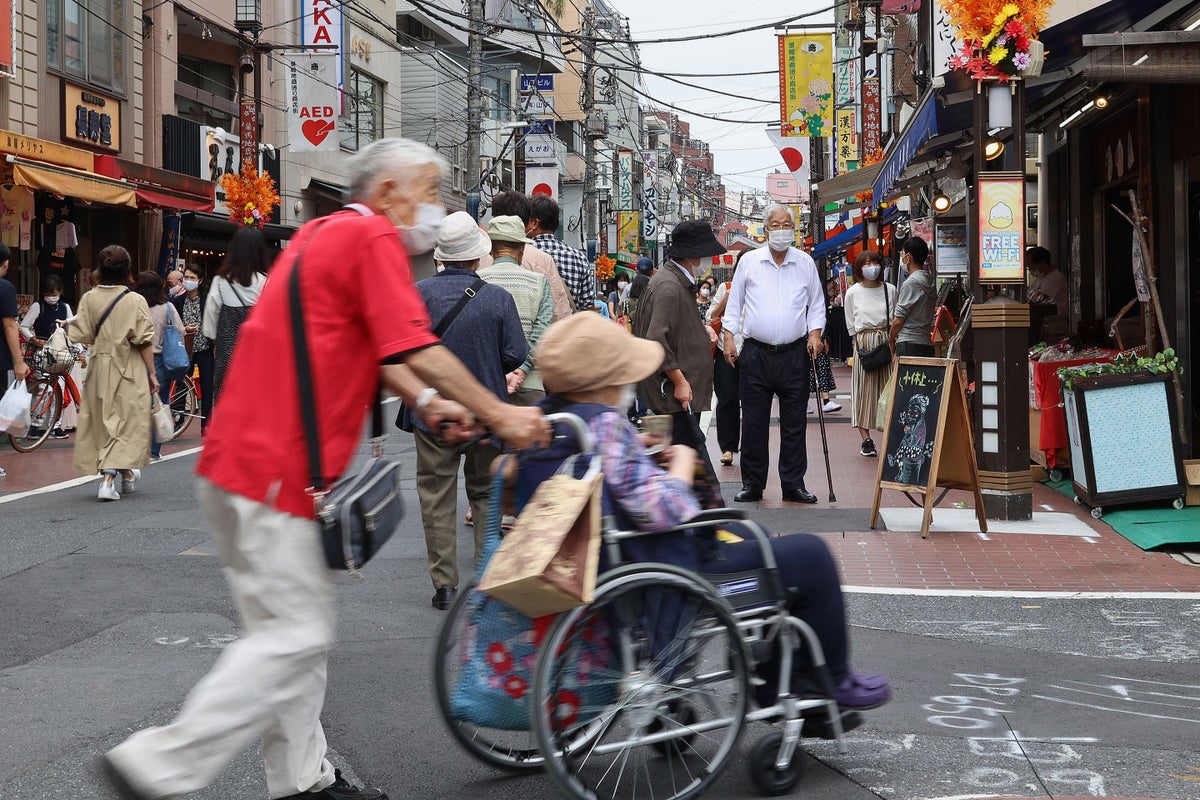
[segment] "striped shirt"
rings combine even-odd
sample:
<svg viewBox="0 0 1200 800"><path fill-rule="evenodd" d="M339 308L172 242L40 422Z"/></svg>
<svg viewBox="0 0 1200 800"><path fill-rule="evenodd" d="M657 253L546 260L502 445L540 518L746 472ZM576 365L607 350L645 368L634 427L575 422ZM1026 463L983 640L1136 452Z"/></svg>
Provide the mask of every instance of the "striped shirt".
<svg viewBox="0 0 1200 800"><path fill-rule="evenodd" d="M558 271L574 298L576 309L580 311L593 309L596 293L596 284L595 273L583 252L566 244L551 234L542 233L537 236L533 240L538 247L553 258Z"/></svg>

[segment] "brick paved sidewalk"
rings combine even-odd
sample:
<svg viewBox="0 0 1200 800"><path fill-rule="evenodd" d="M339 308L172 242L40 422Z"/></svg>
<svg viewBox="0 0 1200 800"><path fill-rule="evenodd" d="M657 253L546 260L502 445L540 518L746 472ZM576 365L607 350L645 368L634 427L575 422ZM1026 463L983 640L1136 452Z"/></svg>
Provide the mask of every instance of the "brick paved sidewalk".
<svg viewBox="0 0 1200 800"><path fill-rule="evenodd" d="M1131 592L1200 592L1200 568L1180 563L1167 554L1141 550L1066 497L1039 483L1034 483L1034 517L1055 522L1028 527L1041 532L979 532L973 528L952 532L933 531L926 540L918 532L870 530L869 521L879 460L859 455L860 435L849 425L849 368L834 367L838 388L833 395L844 409L824 416L836 502L831 505L817 414L808 416L806 488L820 499L816 507L783 503L774 460L779 448L778 427L771 427L771 469L762 503L746 505L748 509L791 509L793 514L768 513L771 518L785 520L788 528L822 534L838 557L845 585L879 589L992 591ZM742 483L736 455L733 466L720 466L715 427L709 433L709 450L729 503ZM970 493L951 491L934 511L934 525L956 501L974 505ZM913 505L901 492L883 490L880 508L902 509ZM805 524L806 513L813 523Z"/></svg>

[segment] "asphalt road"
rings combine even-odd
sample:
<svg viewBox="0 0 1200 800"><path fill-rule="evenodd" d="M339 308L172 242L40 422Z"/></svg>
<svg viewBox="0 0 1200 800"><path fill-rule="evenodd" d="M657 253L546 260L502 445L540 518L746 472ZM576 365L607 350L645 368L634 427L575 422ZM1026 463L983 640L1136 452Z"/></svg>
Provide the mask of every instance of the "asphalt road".
<svg viewBox="0 0 1200 800"><path fill-rule="evenodd" d="M859 593L849 602L855 666L892 675L897 697L850 735L845 755L828 742L807 742L807 776L792 797L843 800L893 798L1099 796L1198 800L1200 791L1200 600L933 597ZM170 720L186 693L237 633L235 615L197 509L191 476L192 456L149 467L138 492L112 504L97 504L94 483L0 503L0 799L109 798L90 770L94 757L137 729ZM325 720L333 759L358 779L387 788L394 798L553 798L557 793L542 776L511 778L475 762L455 745L435 711L430 685L430 649L443 614L432 609L415 494L408 481L409 519L361 581L340 577L339 644L332 654ZM267 797L256 752L245 753L198 799L255 800ZM734 763L707 797L742 798L757 796L741 764ZM388 448L411 469L413 453L396 441ZM743 755L767 727L756 723L743 739ZM764 513L771 525L786 525L794 511ZM469 561L469 537L464 526L460 553Z"/></svg>

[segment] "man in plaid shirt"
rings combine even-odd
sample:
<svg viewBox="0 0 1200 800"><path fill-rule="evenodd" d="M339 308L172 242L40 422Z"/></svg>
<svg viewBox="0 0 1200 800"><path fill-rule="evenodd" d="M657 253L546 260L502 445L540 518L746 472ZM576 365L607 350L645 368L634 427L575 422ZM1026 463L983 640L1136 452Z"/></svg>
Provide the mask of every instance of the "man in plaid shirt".
<svg viewBox="0 0 1200 800"><path fill-rule="evenodd" d="M533 196L531 200L527 235L531 237L538 248L552 257L559 273L571 294L577 311L593 310L596 293L596 281L594 269L589 263L585 253L564 243L555 237L554 232L559 228L560 212L557 202L547 196Z"/></svg>

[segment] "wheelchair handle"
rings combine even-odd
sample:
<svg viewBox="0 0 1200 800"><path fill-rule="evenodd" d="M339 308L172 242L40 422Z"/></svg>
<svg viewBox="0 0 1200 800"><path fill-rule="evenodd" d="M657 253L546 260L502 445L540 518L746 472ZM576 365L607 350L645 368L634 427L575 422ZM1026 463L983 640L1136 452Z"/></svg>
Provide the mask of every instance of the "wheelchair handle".
<svg viewBox="0 0 1200 800"><path fill-rule="evenodd" d="M546 421L552 425L560 422L569 426L576 435L581 455L593 455L595 450L589 428L582 418L574 414L568 413L553 413L545 416Z"/></svg>

